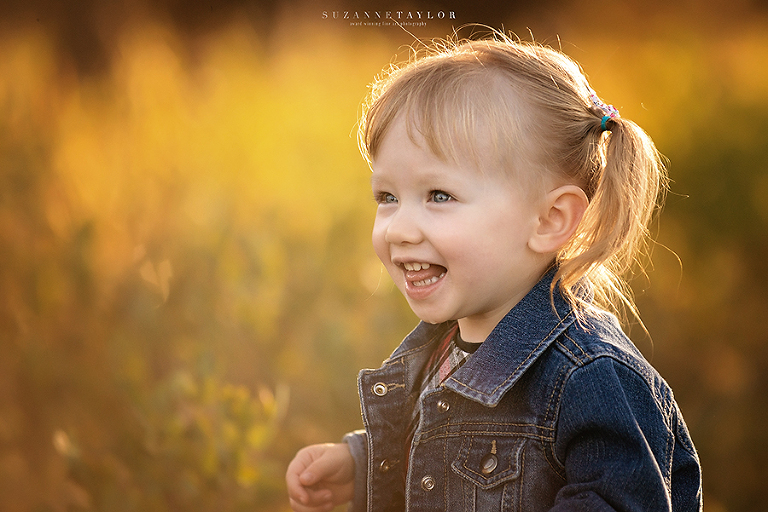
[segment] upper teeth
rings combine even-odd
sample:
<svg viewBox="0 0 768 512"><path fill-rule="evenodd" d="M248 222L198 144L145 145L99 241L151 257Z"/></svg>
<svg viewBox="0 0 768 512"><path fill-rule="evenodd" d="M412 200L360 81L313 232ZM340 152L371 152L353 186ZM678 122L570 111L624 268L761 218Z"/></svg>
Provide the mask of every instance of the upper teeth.
<svg viewBox="0 0 768 512"><path fill-rule="evenodd" d="M414 263L404 263L404 266L406 270L412 271L416 271L424 269L428 269L431 265L428 263L420 263L416 262Z"/></svg>

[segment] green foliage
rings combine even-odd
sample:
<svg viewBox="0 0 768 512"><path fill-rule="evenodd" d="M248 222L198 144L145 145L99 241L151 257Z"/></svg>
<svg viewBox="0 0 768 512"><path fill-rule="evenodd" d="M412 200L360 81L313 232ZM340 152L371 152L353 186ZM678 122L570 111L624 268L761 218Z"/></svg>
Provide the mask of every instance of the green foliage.
<svg viewBox="0 0 768 512"><path fill-rule="evenodd" d="M126 32L112 74L83 82L64 71L55 89L56 55L44 35L32 32L4 41L0 65L4 79L0 84L0 132L0 274L0 507L4 510L225 511L286 509L283 470L300 444L338 438L344 428L359 426L354 378L358 367L383 358L407 313L384 288L376 291L379 269L368 246L368 173L349 134L354 125L356 106L372 71L349 64L359 82L332 81L324 86L299 80L304 73L319 73L330 63L292 48L267 58L244 27L235 27L202 47L199 66L187 70L173 36L150 24L137 32Z"/></svg>

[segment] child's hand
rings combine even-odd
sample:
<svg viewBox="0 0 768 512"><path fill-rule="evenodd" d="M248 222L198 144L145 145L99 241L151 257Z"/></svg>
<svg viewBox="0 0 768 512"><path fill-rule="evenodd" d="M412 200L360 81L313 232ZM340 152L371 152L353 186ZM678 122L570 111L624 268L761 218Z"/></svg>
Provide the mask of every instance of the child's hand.
<svg viewBox="0 0 768 512"><path fill-rule="evenodd" d="M338 444L327 444L311 445L300 450L289 465L286 474L286 480L291 507L294 512L326 512L331 510L336 506L352 500L354 489L354 461L350 453L348 445L344 443Z"/></svg>

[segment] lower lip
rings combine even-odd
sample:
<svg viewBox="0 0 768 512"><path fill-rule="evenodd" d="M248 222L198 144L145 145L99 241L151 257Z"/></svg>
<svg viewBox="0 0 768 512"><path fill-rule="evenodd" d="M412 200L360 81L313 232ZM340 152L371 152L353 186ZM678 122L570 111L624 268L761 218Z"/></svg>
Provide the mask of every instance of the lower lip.
<svg viewBox="0 0 768 512"><path fill-rule="evenodd" d="M445 272L435 282L427 285L416 286L411 281L405 280L405 289L408 297L414 300L421 300L425 299L435 292L440 286L445 277Z"/></svg>

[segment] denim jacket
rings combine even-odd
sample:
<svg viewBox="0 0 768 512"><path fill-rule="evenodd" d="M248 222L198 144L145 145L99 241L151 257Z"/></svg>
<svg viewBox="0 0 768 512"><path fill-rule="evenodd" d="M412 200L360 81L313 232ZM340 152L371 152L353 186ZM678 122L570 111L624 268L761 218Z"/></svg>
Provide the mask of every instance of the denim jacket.
<svg viewBox="0 0 768 512"><path fill-rule="evenodd" d="M596 309L578 322L565 300L556 292L553 307L550 295L551 271L511 310L465 364L436 389L417 397L419 372L435 346L453 324L419 324L378 370L361 370L358 381L365 430L345 435L356 465L355 495L351 511L567 511L701 511L702 505L700 462L670 388L623 333L614 316ZM410 447L406 447L405 432L414 406L421 408L419 424Z"/></svg>

